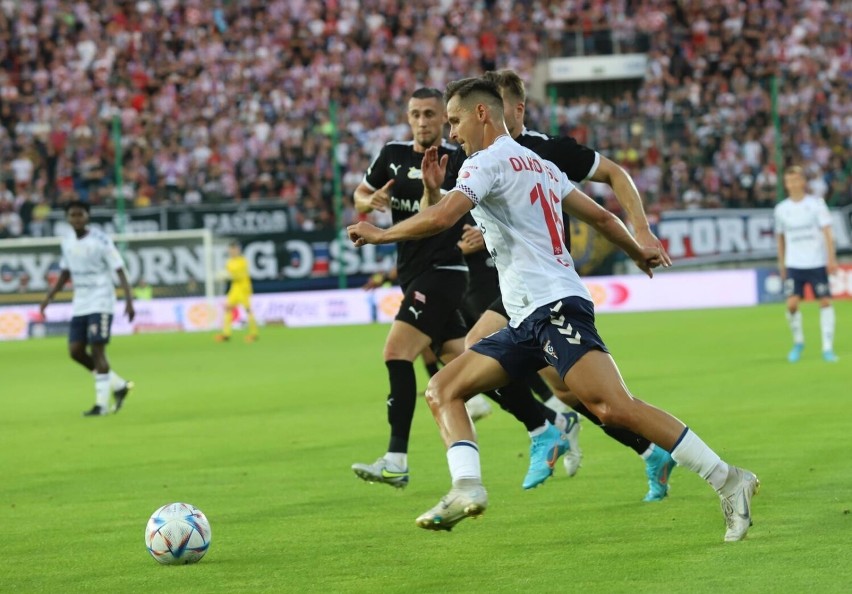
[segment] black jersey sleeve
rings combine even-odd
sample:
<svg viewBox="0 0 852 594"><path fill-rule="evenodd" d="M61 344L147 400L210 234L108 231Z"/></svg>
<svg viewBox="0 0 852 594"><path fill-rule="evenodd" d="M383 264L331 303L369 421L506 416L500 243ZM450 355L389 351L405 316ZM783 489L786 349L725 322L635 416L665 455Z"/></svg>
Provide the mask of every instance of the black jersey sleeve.
<svg viewBox="0 0 852 594"><path fill-rule="evenodd" d="M377 190L386 184L391 178L388 165L389 161L388 153L389 153L388 145L385 145L367 169L364 180L373 190Z"/></svg>
<svg viewBox="0 0 852 594"><path fill-rule="evenodd" d="M551 161L561 170L565 173L572 182L580 182L589 177L598 161L597 151L578 143L573 137L563 136L565 137L533 137L529 144L523 144L544 158Z"/></svg>

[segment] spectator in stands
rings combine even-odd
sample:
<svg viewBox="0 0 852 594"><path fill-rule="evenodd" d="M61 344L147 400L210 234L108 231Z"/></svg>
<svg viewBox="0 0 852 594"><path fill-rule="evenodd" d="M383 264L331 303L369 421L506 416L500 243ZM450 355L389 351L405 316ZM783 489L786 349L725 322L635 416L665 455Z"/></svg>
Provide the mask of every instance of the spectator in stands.
<svg viewBox="0 0 852 594"><path fill-rule="evenodd" d="M707 6L697 0L646 2L623 0L578 6L581 10L534 3L465 2L378 0L333 5L317 0L248 0L236 3L55 1L2 3L0 28L5 66L0 73L0 153L14 183L43 192L54 207L74 196L95 203L111 203L114 193L103 181L113 175L116 151L111 134L113 115L122 123L121 150L137 195L133 204L186 203L185 192L201 203L291 196L295 184L301 194L296 201L314 200L318 216L331 216L329 181L332 172L330 100L336 100L341 175L364 169L364 162L388 140L406 134L404 90L420 85L436 86L495 67L511 67L530 81L540 55L648 51L649 71L638 92L621 91L613 98L575 97L554 107L529 100L526 117L532 127L549 131L553 115L561 134L569 134L611 156L625 155L637 182L648 176L646 198L680 209L691 182L697 182L711 204L726 184L738 194L732 203L748 207L774 205L767 165L775 163L770 76L779 75L778 103L785 142L784 162L814 162L821 170L819 189L832 204L848 204L852 137L849 33L852 17L841 2L779 4L771 0ZM719 188L702 187L707 166L718 168ZM659 147L654 157L645 149L648 141ZM496 55L511 56L505 64L493 64ZM544 35L525 24L542 23Z"/></svg>

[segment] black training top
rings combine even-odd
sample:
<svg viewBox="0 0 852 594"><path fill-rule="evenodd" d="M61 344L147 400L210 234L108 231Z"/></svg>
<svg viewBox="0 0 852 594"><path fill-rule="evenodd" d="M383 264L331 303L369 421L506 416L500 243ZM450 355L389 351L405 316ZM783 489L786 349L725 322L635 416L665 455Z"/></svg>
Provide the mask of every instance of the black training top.
<svg viewBox="0 0 852 594"><path fill-rule="evenodd" d="M404 142L393 141L386 144L368 168L364 182L374 190L381 188L392 179L396 180L390 189L392 219L395 224L412 216L420 211L420 203L423 193L421 165L424 153L415 151L413 141ZM419 240L401 241L397 243L397 265L399 284L404 287L424 272L437 267L466 267L465 261L456 245L461 236L464 218L451 228L434 236ZM439 158L459 152L454 146L445 142L438 148ZM455 175L451 178L447 175L441 188L448 190L454 187Z"/></svg>

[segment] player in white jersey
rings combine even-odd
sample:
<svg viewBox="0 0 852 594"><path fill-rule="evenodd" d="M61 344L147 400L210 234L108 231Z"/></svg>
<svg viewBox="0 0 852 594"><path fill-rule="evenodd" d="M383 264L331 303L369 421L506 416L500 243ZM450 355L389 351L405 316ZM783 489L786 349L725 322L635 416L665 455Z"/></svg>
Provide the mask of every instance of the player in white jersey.
<svg viewBox="0 0 852 594"><path fill-rule="evenodd" d="M793 335L793 347L787 357L792 364L800 360L804 346L804 335L799 301L805 296L805 286L810 285L820 305L820 320L823 360L834 363L838 360L833 350L833 340L835 328L835 314L831 301L829 275L837 272L837 261L832 229L831 215L823 199L806 194L806 180L802 167L794 166L785 171L784 183L789 195L775 207L774 212L778 252L778 264L787 299L787 319Z"/></svg>
<svg viewBox="0 0 852 594"><path fill-rule="evenodd" d="M497 267L511 325L483 340L442 369L430 380L426 398L447 446L447 456L453 483L451 491L434 507L416 519L420 528L449 530L466 517L481 515L487 506L487 494L482 484L478 446L472 424L464 409L464 400L485 389L495 388L547 365L555 367L571 391L606 424L628 428L669 451L678 464L699 474L719 493L727 526L725 541L742 540L751 525L750 502L759 484L755 474L727 464L682 422L661 410L632 397L594 325L594 304L579 278L559 232L559 207L583 220L625 251L647 275L663 261L659 247L641 247L617 218L574 187L557 168L508 137L500 92L493 82L482 79L467 79L450 83L445 94L451 137L471 156L460 173L456 186L438 203L384 231L361 221L347 230L356 246L429 236L448 228L472 208ZM422 166L425 175L438 164L436 152L427 150Z"/></svg>
<svg viewBox="0 0 852 594"><path fill-rule="evenodd" d="M69 331L69 353L72 359L94 374L96 399L94 406L83 414L87 416L99 416L118 411L133 385L111 370L106 354L115 304L115 290L111 272L116 272L126 299L125 312L131 322L135 315L132 291L124 271L124 263L112 240L100 230L88 228L89 208L88 203L73 201L65 205L66 218L74 233L63 239L61 246L62 254L59 277L39 307L43 316L53 296L72 278L73 283L72 318ZM114 396L114 404L110 407L110 393Z"/></svg>

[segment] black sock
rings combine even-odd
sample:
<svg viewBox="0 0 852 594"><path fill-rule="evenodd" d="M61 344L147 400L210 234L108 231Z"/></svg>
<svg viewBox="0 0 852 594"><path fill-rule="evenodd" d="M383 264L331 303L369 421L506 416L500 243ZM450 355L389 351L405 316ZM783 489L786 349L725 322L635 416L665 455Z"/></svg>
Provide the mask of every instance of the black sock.
<svg viewBox="0 0 852 594"><path fill-rule="evenodd" d="M538 373L532 373L526 379L528 385L535 395L542 401L546 401L554 395L553 392L545 381L541 377Z"/></svg>
<svg viewBox="0 0 852 594"><path fill-rule="evenodd" d="M639 455L643 454L650 446L650 441L626 429L603 426L602 422L581 403L571 407L578 413L581 414L594 424L598 426L609 436L620 443L634 450Z"/></svg>
<svg viewBox="0 0 852 594"><path fill-rule="evenodd" d="M528 386L523 382L512 381L498 390L484 393L496 402L505 410L510 413L524 425L528 431L532 431L542 426L547 419L554 423L556 413L534 398Z"/></svg>
<svg viewBox="0 0 852 594"><path fill-rule="evenodd" d="M435 376L438 372L439 370L438 364L439 363L436 362L432 363L425 363L424 365L428 372L430 376L431 377Z"/></svg>
<svg viewBox="0 0 852 594"><path fill-rule="evenodd" d="M391 430L388 452L407 453L407 449L416 401L416 379L413 363L405 360L391 360L385 362L388 369L390 384L390 393L387 400L388 414L388 420Z"/></svg>

